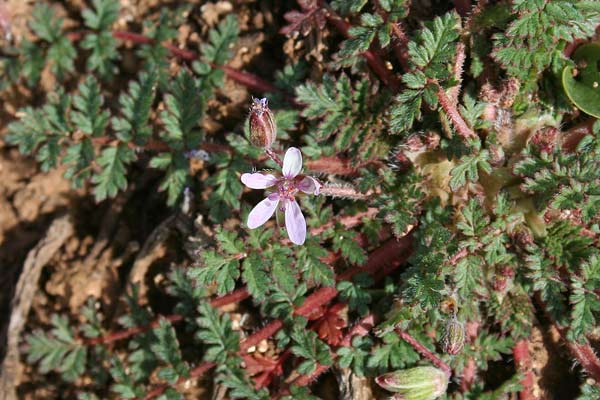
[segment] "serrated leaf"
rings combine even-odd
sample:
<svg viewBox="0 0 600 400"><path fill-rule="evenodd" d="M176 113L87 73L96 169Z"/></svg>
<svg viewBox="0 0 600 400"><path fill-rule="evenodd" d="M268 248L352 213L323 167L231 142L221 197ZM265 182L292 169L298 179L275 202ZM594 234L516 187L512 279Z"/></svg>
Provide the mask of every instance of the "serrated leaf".
<svg viewBox="0 0 600 400"><path fill-rule="evenodd" d="M92 178L92 182L95 184L94 193L96 201L101 201L109 197L115 197L120 190L124 190L127 186L126 170L126 166L136 159L134 151L124 144L116 145L118 146L105 148L97 159L97 162L100 168L100 172L95 174Z"/></svg>
<svg viewBox="0 0 600 400"><path fill-rule="evenodd" d="M74 111L70 114L72 123L85 134L95 137L103 136L107 127L110 114L108 110L102 110L104 101L99 84L93 76L89 76L86 80L79 85L78 89L79 93L73 96L73 101Z"/></svg>
<svg viewBox="0 0 600 400"><path fill-rule="evenodd" d="M143 72L139 74L139 82L133 81L130 83L128 92L122 94L119 98L119 103L122 117L113 117L111 121L114 130L119 139L127 142L132 141L141 146L145 144L152 134L152 128L149 124L149 118L156 91L156 87L158 76L155 70L149 73Z"/></svg>

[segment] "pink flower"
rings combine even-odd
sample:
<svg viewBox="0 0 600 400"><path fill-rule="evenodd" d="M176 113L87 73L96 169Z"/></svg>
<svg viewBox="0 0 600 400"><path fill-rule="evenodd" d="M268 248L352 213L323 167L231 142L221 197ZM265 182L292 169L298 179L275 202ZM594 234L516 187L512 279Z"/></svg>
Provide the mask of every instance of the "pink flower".
<svg viewBox="0 0 600 400"><path fill-rule="evenodd" d="M284 157L281 177L277 177L271 174L255 173L244 173L241 177L242 183L251 189L264 189L276 186L276 191L270 194L253 208L248 216L247 225L249 229L254 229L264 224L275 212L278 206L285 215L285 223L289 238L294 244L302 245L306 237L306 224L305 219L295 198L299 191L309 194L318 195L321 187L320 183L314 178L300 174L302 167L302 156L299 149L293 147L288 149Z"/></svg>

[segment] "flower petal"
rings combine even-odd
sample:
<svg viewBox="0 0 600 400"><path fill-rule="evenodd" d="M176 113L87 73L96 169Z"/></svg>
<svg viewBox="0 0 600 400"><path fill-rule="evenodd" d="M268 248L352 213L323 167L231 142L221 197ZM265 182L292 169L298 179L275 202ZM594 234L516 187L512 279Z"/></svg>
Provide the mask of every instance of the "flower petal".
<svg viewBox="0 0 600 400"><path fill-rule="evenodd" d="M286 229L289 237L292 242L297 245L301 245L305 242L306 234L306 224L305 219L302 213L298 204L295 200L287 202L285 209L285 219Z"/></svg>
<svg viewBox="0 0 600 400"><path fill-rule="evenodd" d="M302 168L302 156L300 150L296 148L292 147L286 151L284 158L282 170L284 177L291 179L297 176L300 172Z"/></svg>
<svg viewBox="0 0 600 400"><path fill-rule="evenodd" d="M306 176L298 183L297 188L305 193L310 194L318 195L320 191L320 189L322 185L315 179L309 176Z"/></svg>
<svg viewBox="0 0 600 400"><path fill-rule="evenodd" d="M241 175L241 180L243 184L252 189L262 189L270 187L276 184L278 179L274 176L270 174L254 173L245 173Z"/></svg>
<svg viewBox="0 0 600 400"><path fill-rule="evenodd" d="M279 198L271 198L274 196L269 196L257 204L251 211L248 216L247 225L249 229L254 229L262 225L272 216L276 209L279 202Z"/></svg>

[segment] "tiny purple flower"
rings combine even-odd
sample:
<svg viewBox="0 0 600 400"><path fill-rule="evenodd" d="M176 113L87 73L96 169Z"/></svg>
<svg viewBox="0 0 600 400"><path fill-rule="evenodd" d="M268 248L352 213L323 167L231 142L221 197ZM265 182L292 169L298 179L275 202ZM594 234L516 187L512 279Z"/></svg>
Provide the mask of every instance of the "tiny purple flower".
<svg viewBox="0 0 600 400"><path fill-rule="evenodd" d="M264 224L275 212L278 206L285 216L285 223L289 238L294 244L302 245L306 237L306 224L305 219L295 198L299 191L309 194L318 195L321 187L320 183L312 177L300 174L302 167L302 156L299 149L293 147L288 149L284 157L281 177L277 177L271 174L255 173L244 173L241 177L242 183L251 189L264 189L276 186L276 191L270 194L253 208L248 216L247 227L254 229Z"/></svg>

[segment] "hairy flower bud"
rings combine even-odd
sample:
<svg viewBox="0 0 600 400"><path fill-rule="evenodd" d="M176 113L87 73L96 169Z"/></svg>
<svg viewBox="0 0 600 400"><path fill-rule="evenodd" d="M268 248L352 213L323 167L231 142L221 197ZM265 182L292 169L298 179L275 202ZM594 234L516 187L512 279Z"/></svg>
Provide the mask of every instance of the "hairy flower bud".
<svg viewBox="0 0 600 400"><path fill-rule="evenodd" d="M444 330L442 341L442 348L444 352L450 355L455 355L459 353L463 349L465 341L465 328L463 323L458 321L454 315L451 318L447 320Z"/></svg>
<svg viewBox="0 0 600 400"><path fill-rule="evenodd" d="M276 138L276 134L277 130L273 115L268 106L268 101L266 98L258 99L253 98L253 102L250 109L249 126L251 143L255 146L270 149Z"/></svg>
<svg viewBox="0 0 600 400"><path fill-rule="evenodd" d="M422 366L418 367L392 372L379 376L375 380L378 385L387 390L399 394L394 397L406 400L433 400L445 393L447 388L449 376L441 370L430 366Z"/></svg>

